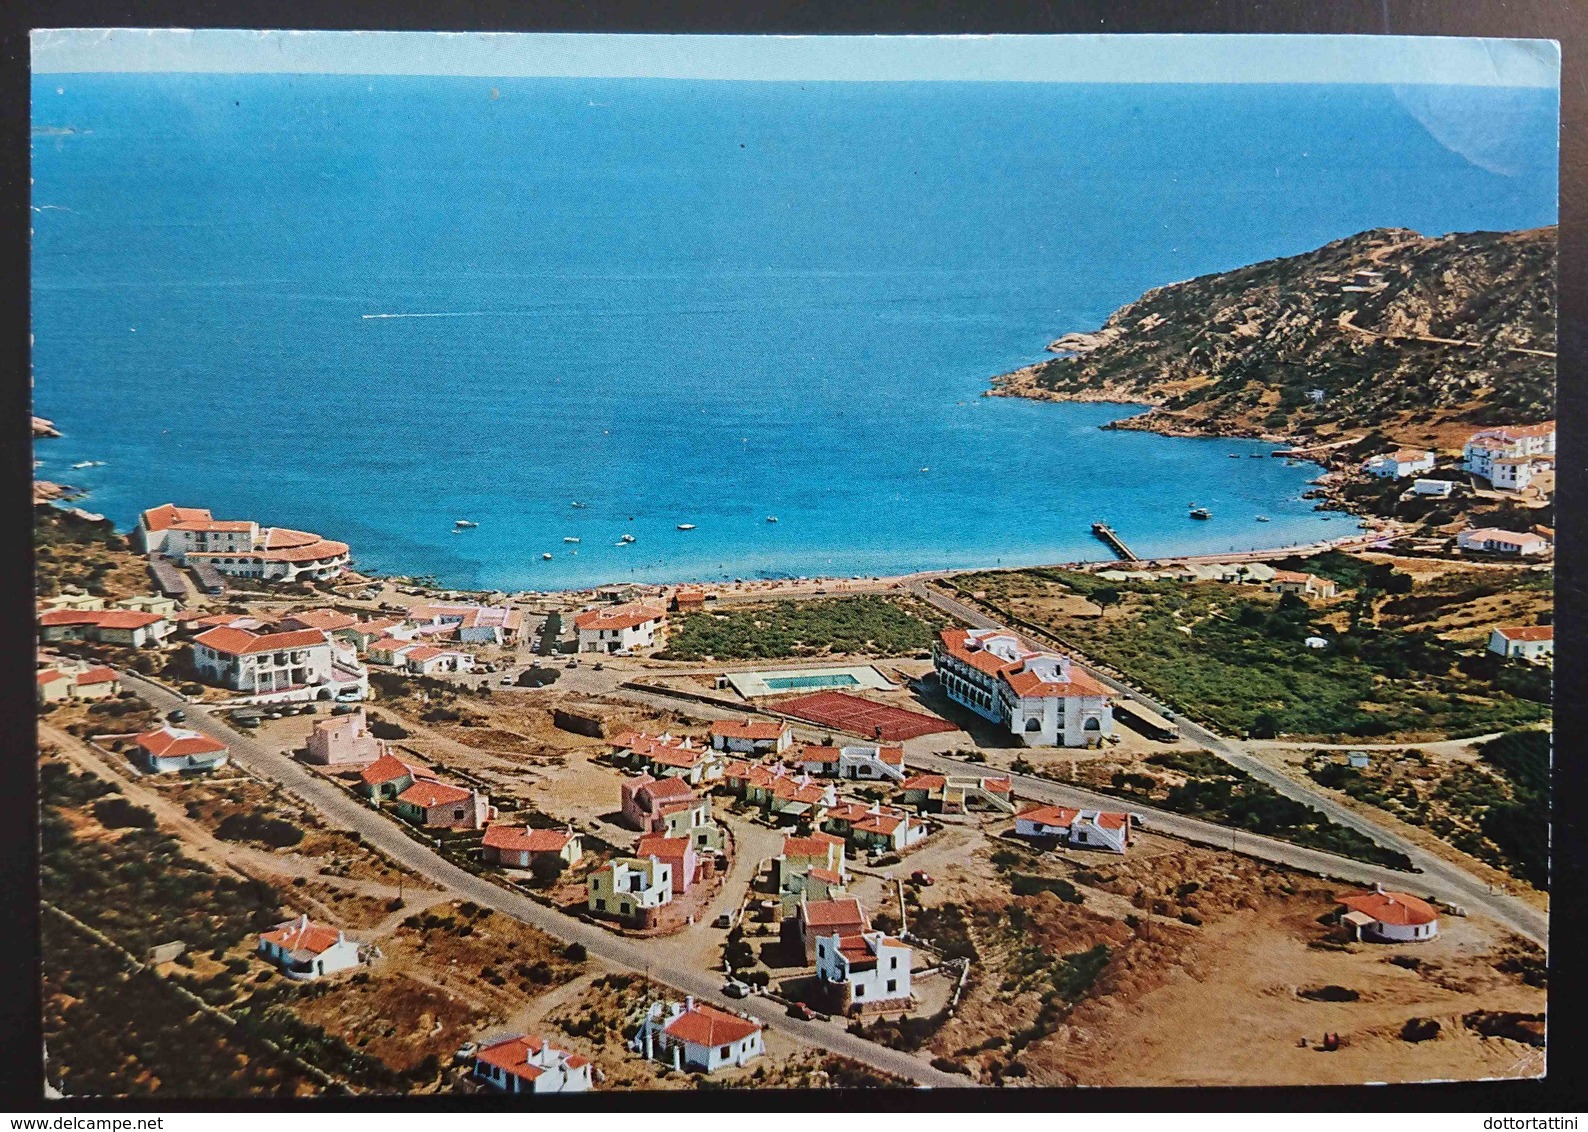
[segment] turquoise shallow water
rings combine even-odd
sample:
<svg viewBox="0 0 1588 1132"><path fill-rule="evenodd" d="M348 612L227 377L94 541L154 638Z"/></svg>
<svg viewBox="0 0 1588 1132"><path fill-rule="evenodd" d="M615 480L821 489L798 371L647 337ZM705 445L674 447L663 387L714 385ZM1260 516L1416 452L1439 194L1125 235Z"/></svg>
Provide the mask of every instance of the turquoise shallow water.
<svg viewBox="0 0 1588 1132"><path fill-rule="evenodd" d="M343 537L367 569L433 574L448 585L553 588L607 581L863 573L1110 557L1089 526L1109 521L1139 553L1214 552L1343 536L1349 520L1322 521L1299 496L1316 469L1244 457L1267 446L1098 430L1130 408L981 398L990 376L1036 359L1059 332L1090 328L1150 286L1309 248L1374 225L1430 231L1531 226L1555 221L1554 93L1466 90L1448 100L1464 124L1492 120L1503 147L1452 143L1438 91L1315 87L1076 87L1033 84L781 84L252 76L42 76L34 86L35 400L67 435L40 445L41 475L90 488L89 506L128 527L141 508L169 500ZM1208 523L1186 518L1190 501L1213 509Z"/></svg>

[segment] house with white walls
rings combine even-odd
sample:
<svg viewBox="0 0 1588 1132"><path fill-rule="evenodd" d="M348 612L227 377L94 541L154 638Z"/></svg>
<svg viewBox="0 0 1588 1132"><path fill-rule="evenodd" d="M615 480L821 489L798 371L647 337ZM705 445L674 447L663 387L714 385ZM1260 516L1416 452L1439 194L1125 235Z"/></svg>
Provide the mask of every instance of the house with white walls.
<svg viewBox="0 0 1588 1132"><path fill-rule="evenodd" d="M578 652L616 653L653 647L666 623L665 611L638 603L593 608L577 614L573 619L578 641Z"/></svg>
<svg viewBox="0 0 1588 1132"><path fill-rule="evenodd" d="M762 1023L748 1014L735 1014L697 1001L688 995L682 1003L657 1002L650 1005L630 1048L650 1060L656 1060L680 1070L698 1069L708 1073L730 1067L741 1067L765 1052Z"/></svg>
<svg viewBox="0 0 1588 1132"><path fill-rule="evenodd" d="M1114 732L1110 694L1097 680L1065 656L1025 649L1013 634L1003 630L949 628L940 632L933 648L934 667L944 693L955 702L1000 725L1029 746L1095 747Z"/></svg>
<svg viewBox="0 0 1588 1132"><path fill-rule="evenodd" d="M1019 837L1048 842L1061 841L1077 847L1103 849L1123 855L1131 841L1132 815L1053 805L1039 805L1020 812L1016 818L1014 834Z"/></svg>
<svg viewBox="0 0 1588 1132"><path fill-rule="evenodd" d="M285 922L259 936L257 950L261 956L273 963L289 978L296 980L312 980L360 965L359 945L347 937L342 930L313 922L305 914L296 919Z"/></svg>
<svg viewBox="0 0 1588 1132"><path fill-rule="evenodd" d="M845 935L837 932L816 939L816 973L826 995L833 1004L835 1013L850 1014L890 1010L907 1010L912 1003L911 980L912 949L901 941L876 930Z"/></svg>
<svg viewBox="0 0 1588 1132"><path fill-rule="evenodd" d="M1536 660L1553 656L1553 626L1515 626L1492 628L1487 646L1487 651L1509 658Z"/></svg>
<svg viewBox="0 0 1588 1132"><path fill-rule="evenodd" d="M495 1091L510 1094L541 1094L586 1092L593 1088L591 1063L588 1058L554 1046L540 1038L516 1034L489 1039L479 1044L473 1055L472 1075L478 1082Z"/></svg>

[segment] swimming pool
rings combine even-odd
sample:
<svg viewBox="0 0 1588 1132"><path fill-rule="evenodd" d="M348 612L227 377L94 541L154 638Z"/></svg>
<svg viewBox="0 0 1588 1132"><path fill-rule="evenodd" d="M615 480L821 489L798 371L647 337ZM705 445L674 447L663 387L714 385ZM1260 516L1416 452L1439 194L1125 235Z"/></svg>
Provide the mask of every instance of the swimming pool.
<svg viewBox="0 0 1588 1132"><path fill-rule="evenodd" d="M837 673L763 678L767 687L777 691L856 686L861 682L853 675L846 672Z"/></svg>

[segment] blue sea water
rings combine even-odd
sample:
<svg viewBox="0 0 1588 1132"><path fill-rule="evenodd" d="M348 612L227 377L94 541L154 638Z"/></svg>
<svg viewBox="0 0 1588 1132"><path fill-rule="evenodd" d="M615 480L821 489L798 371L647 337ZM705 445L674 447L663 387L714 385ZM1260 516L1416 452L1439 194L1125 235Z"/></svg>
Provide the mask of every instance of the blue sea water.
<svg viewBox="0 0 1588 1132"><path fill-rule="evenodd" d="M1130 408L982 398L988 377L1035 360L1058 333L1090 329L1149 287L1306 249L1375 226L1431 232L1531 227L1556 221L1556 92L1392 87L775 83L304 76L37 75L33 84L35 406L66 434L39 445L40 475L89 488L88 506L129 527L140 509L170 500L349 540L363 568L434 575L454 587L557 588L607 581L866 573L1110 557L1088 528L1107 520L1142 554L1216 552L1342 536L1350 520L1323 521L1299 497L1316 468L1242 457L1267 446L1098 429ZM1186 518L1191 501L1215 512L1207 523Z"/></svg>

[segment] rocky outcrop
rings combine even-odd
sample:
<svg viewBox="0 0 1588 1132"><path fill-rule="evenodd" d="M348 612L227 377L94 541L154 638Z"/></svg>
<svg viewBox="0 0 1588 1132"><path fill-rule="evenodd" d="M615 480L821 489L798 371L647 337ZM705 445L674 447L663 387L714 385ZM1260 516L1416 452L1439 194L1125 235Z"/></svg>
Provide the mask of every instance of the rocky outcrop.
<svg viewBox="0 0 1588 1132"><path fill-rule="evenodd" d="M1244 435L1306 442L1374 429L1394 435L1414 420L1423 439L1439 435L1439 425L1536 422L1553 416L1556 320L1555 293L1556 230L1552 227L1525 231L1463 233L1434 238L1403 229L1374 229L1309 252L1160 287L1115 312L1097 332L1065 334L1048 347L1060 356L994 379L990 395L1147 404L1151 410L1114 425L1184 435Z"/></svg>
<svg viewBox="0 0 1588 1132"><path fill-rule="evenodd" d="M35 438L60 437L61 433L56 429L52 421L36 416L32 416L32 434Z"/></svg>

